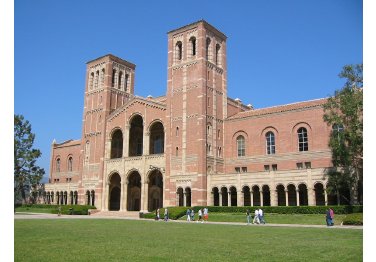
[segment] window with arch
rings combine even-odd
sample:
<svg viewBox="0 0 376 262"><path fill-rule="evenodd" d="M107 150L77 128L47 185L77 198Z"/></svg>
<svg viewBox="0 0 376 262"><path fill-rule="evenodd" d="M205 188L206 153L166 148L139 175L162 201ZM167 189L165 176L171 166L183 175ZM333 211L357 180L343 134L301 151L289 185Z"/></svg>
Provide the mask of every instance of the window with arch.
<svg viewBox="0 0 376 262"><path fill-rule="evenodd" d="M129 83L128 85L129 79L129 74L126 74L125 76L125 80L124 84L125 86L124 91L128 92L126 91L128 91L128 87Z"/></svg>
<svg viewBox="0 0 376 262"><path fill-rule="evenodd" d="M180 41L179 40L176 44L175 49L175 56L177 61L183 60L182 59L182 42Z"/></svg>
<svg viewBox="0 0 376 262"><path fill-rule="evenodd" d="M111 159L116 158L120 158L122 157L123 147L123 138L122 131L118 129L112 134L111 145Z"/></svg>
<svg viewBox="0 0 376 262"><path fill-rule="evenodd" d="M115 87L116 71L115 68L114 70L113 68L112 75L112 87Z"/></svg>
<svg viewBox="0 0 376 262"><path fill-rule="evenodd" d="M245 156L245 140L244 136L240 135L241 136L238 136L236 140L237 144L237 156L240 157Z"/></svg>
<svg viewBox="0 0 376 262"><path fill-rule="evenodd" d="M210 56L210 45L211 41L210 38L207 38L206 41L206 59L209 61L211 57Z"/></svg>
<svg viewBox="0 0 376 262"><path fill-rule="evenodd" d="M308 136L307 129L303 127L302 127L297 130L298 137L298 144L299 150L300 152L307 151L308 151Z"/></svg>
<svg viewBox="0 0 376 262"><path fill-rule="evenodd" d="M56 172L60 172L60 158L57 158L56 163Z"/></svg>
<svg viewBox="0 0 376 262"><path fill-rule="evenodd" d="M275 154L275 136L273 132L270 131L266 133L266 152L268 155L271 154Z"/></svg>
<svg viewBox="0 0 376 262"><path fill-rule="evenodd" d="M189 41L190 45L191 53L190 52L191 57L194 57L196 54L196 38L193 36L192 36Z"/></svg>
<svg viewBox="0 0 376 262"><path fill-rule="evenodd" d="M180 136L179 135L179 127L176 127L176 137Z"/></svg>
<svg viewBox="0 0 376 262"><path fill-rule="evenodd" d="M179 148L177 146L176 149L175 155L178 156L179 156Z"/></svg>
<svg viewBox="0 0 376 262"><path fill-rule="evenodd" d="M73 168L73 158L70 156L68 159L68 171L71 172L72 172Z"/></svg>
<svg viewBox="0 0 376 262"><path fill-rule="evenodd" d="M97 89L98 88L99 78L99 70L96 71L95 79L94 88Z"/></svg>
<svg viewBox="0 0 376 262"><path fill-rule="evenodd" d="M219 66L220 66L221 62L220 51L221 46L218 44L216 44L215 60L216 65Z"/></svg>
<svg viewBox="0 0 376 262"><path fill-rule="evenodd" d="M122 79L123 73L120 71L118 75L118 89L121 89L122 87Z"/></svg>
<svg viewBox="0 0 376 262"><path fill-rule="evenodd" d="M94 81L94 73L93 71L90 75L90 79L89 88L92 89L93 89Z"/></svg>
<svg viewBox="0 0 376 262"><path fill-rule="evenodd" d="M105 73L105 69L102 69L101 71L101 75L100 86L103 87L104 87Z"/></svg>

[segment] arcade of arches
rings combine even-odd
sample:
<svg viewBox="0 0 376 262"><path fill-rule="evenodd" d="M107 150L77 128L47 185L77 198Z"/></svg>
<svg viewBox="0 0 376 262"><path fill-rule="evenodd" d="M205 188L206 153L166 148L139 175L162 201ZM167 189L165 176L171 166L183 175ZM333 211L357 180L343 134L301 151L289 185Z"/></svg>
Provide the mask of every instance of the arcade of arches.
<svg viewBox="0 0 376 262"><path fill-rule="evenodd" d="M109 179L107 190L108 198L108 210L113 211L139 211L143 209L142 207L146 207L148 211L151 211L163 207L163 177L161 172L157 169L153 169L148 175L147 183L143 183L139 172L135 170L130 172L127 177L127 181L123 183L121 176L117 173L112 174ZM147 197L144 197L144 191Z"/></svg>
<svg viewBox="0 0 376 262"><path fill-rule="evenodd" d="M274 191L267 185L255 185L250 188L248 185L243 186L239 192L235 186L225 187L227 186L217 187L213 187L211 193L211 197L209 201L209 205L220 206L271 206L273 197L275 198L275 206L302 206L313 205L322 206L326 203L329 205L335 205L338 203L336 197L327 193L322 183L316 183L310 193L306 185L302 183L296 187L293 183L286 186L280 184L275 187ZM179 188L177 193L179 197L179 205L182 205L184 199L183 197L183 189ZM188 193L184 193L188 198ZM187 199L184 203L188 203ZM189 192L189 199L190 197L190 190ZM309 201L310 196L312 199Z"/></svg>

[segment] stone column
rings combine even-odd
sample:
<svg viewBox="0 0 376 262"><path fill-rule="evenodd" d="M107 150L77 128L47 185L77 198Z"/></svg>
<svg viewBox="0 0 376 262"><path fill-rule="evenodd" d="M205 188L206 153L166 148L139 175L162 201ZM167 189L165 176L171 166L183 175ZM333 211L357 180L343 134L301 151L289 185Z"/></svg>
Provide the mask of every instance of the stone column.
<svg viewBox="0 0 376 262"><path fill-rule="evenodd" d="M124 191L124 184L125 184L123 180L121 180L120 191L121 189L120 200L120 210L118 211L123 211L123 207Z"/></svg>
<svg viewBox="0 0 376 262"><path fill-rule="evenodd" d="M149 155L150 153L150 145L149 147L150 143L150 132L144 132L143 135L143 155Z"/></svg>
<svg viewBox="0 0 376 262"><path fill-rule="evenodd" d="M122 210L125 211L127 211L127 207L128 195L127 191L128 189L128 181L124 181L124 184L122 192L124 191L123 196L121 199L122 206Z"/></svg>
<svg viewBox="0 0 376 262"><path fill-rule="evenodd" d="M237 191L237 206L243 206L242 203L244 204L244 201L242 201L242 195L243 195L241 191Z"/></svg>
<svg viewBox="0 0 376 262"><path fill-rule="evenodd" d="M147 212L148 208L148 181L146 181L146 182L142 184L141 193L141 211L143 212Z"/></svg>
<svg viewBox="0 0 376 262"><path fill-rule="evenodd" d="M278 206L278 191L276 190L270 190L270 194L271 206Z"/></svg>
<svg viewBox="0 0 376 262"><path fill-rule="evenodd" d="M210 200L209 205L214 206L214 193L212 190L210 193Z"/></svg>
<svg viewBox="0 0 376 262"><path fill-rule="evenodd" d="M228 195L228 202L227 200L228 204L226 205L231 206L231 193L229 190Z"/></svg>
<svg viewBox="0 0 376 262"><path fill-rule="evenodd" d="M222 206L222 193L223 192L219 191L219 206Z"/></svg>
<svg viewBox="0 0 376 262"><path fill-rule="evenodd" d="M328 196L325 188L324 187L324 192L325 202L325 206L329 205L328 204Z"/></svg>
<svg viewBox="0 0 376 262"><path fill-rule="evenodd" d="M300 200L299 189L297 189L296 192L297 206L300 206Z"/></svg>
<svg viewBox="0 0 376 262"><path fill-rule="evenodd" d="M123 157L129 157L129 140L130 126L131 125L127 124L126 123L124 131L123 146Z"/></svg>
<svg viewBox="0 0 376 262"><path fill-rule="evenodd" d="M178 192L176 192L176 206L179 206L179 198L180 194L179 196Z"/></svg>
<svg viewBox="0 0 376 262"><path fill-rule="evenodd" d="M250 200L251 204L250 202L251 206L255 206L253 204L253 191L250 191Z"/></svg>
<svg viewBox="0 0 376 262"><path fill-rule="evenodd" d="M314 188L307 188L308 204L310 206L314 206L316 201L315 200L315 192Z"/></svg>
<svg viewBox="0 0 376 262"><path fill-rule="evenodd" d="M289 200L288 202L289 199L288 194L288 190L285 190L285 196L286 202L286 206L289 206Z"/></svg>
<svg viewBox="0 0 376 262"><path fill-rule="evenodd" d="M108 207L109 201L109 187L110 185L107 181L105 184L105 188L104 203L104 208L102 208L106 211L110 210L109 209L109 205Z"/></svg>
<svg viewBox="0 0 376 262"><path fill-rule="evenodd" d="M187 196L186 192L183 192L183 205L185 208L186 204L186 196Z"/></svg>
<svg viewBox="0 0 376 262"><path fill-rule="evenodd" d="M260 206L263 206L263 191L260 191Z"/></svg>

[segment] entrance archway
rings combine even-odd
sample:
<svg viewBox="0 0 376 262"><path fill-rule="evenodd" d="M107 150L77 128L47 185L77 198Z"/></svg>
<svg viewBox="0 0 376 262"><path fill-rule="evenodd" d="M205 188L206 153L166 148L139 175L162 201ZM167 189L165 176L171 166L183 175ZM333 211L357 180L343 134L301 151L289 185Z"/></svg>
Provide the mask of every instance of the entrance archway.
<svg viewBox="0 0 376 262"><path fill-rule="evenodd" d="M127 205L127 210L130 211L140 211L141 207L141 177L140 175L136 170L129 175L128 180L128 186L127 195L128 193L127 200L128 198Z"/></svg>
<svg viewBox="0 0 376 262"><path fill-rule="evenodd" d="M160 171L158 170L153 170L149 176L148 195L148 211L152 211L157 209L163 207L163 177Z"/></svg>
<svg viewBox="0 0 376 262"><path fill-rule="evenodd" d="M114 211L118 211L120 210L120 206L121 186L121 179L119 174L118 173L114 173L111 177L110 181L109 190L110 194L109 199L109 210Z"/></svg>

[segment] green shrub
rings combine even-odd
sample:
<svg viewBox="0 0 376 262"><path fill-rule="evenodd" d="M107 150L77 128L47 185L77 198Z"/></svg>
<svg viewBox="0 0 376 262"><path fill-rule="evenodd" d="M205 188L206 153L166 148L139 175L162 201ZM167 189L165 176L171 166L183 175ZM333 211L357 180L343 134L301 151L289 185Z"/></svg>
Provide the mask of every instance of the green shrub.
<svg viewBox="0 0 376 262"><path fill-rule="evenodd" d="M52 214L57 214L58 212L58 207L60 206L61 208L61 214L70 214L70 208L72 208L72 214L75 215L87 215L88 213L88 209L96 209L95 206L88 205L58 205L40 204L25 204L20 207L25 208L26 208L31 211L32 211L33 208L44 209L50 209Z"/></svg>
<svg viewBox="0 0 376 262"><path fill-rule="evenodd" d="M167 207L169 212L169 219L177 220L178 219L186 214L186 211L188 207ZM155 210L151 212L143 214L143 218L151 219L155 219ZM166 208L160 208L160 219L164 219L164 209Z"/></svg>
<svg viewBox="0 0 376 262"><path fill-rule="evenodd" d="M363 225L363 214L361 213L354 213L352 214L348 214L343 220L343 225Z"/></svg>

